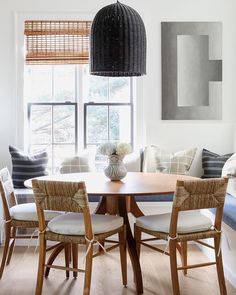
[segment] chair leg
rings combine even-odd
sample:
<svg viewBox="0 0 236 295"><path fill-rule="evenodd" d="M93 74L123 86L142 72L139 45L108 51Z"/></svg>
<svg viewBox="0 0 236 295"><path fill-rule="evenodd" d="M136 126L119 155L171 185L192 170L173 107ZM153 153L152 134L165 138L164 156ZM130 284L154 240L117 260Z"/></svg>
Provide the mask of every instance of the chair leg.
<svg viewBox="0 0 236 295"><path fill-rule="evenodd" d="M85 271L84 286L83 295L89 295L90 293L91 279L92 273L92 269L93 251L93 245L92 245L88 253L87 252L85 267ZM86 248L87 250L88 245L87 243Z"/></svg>
<svg viewBox="0 0 236 295"><path fill-rule="evenodd" d="M227 293L225 281L223 266L222 257L222 253L220 252L219 256L218 254L218 250L220 246L220 237L218 234L218 236L214 238L215 253L216 261L217 272L219 284L220 290L220 294L223 295L227 295Z"/></svg>
<svg viewBox="0 0 236 295"><path fill-rule="evenodd" d="M104 251L102 247L99 245L98 250L99 252L103 252ZM103 241L99 243L102 245L105 249L105 241Z"/></svg>
<svg viewBox="0 0 236 295"><path fill-rule="evenodd" d="M68 267L70 266L70 260L71 244L69 243L67 243L66 242L64 251L65 255L65 266ZM69 278L69 274L70 274L68 270L66 270L66 276L67 280Z"/></svg>
<svg viewBox="0 0 236 295"><path fill-rule="evenodd" d="M141 246L140 241L141 243L141 237L142 233L140 229L138 229L140 228L135 225L137 224L134 224L134 238L136 242L136 248L139 259L140 257L140 250Z"/></svg>
<svg viewBox="0 0 236 295"><path fill-rule="evenodd" d="M119 241L120 259L121 263L122 277L123 285L126 286L127 286L127 257L126 240L126 229L124 225L124 229L120 232L119 233Z"/></svg>
<svg viewBox="0 0 236 295"><path fill-rule="evenodd" d="M7 265L10 263L12 255L14 249L15 239L17 229L18 228L14 227L12 229L12 239L10 243L9 251L6 264Z"/></svg>
<svg viewBox="0 0 236 295"><path fill-rule="evenodd" d="M3 272L5 267L7 256L9 249L10 238L11 232L11 226L8 222L6 225L5 223L5 242L3 252L2 260L0 270L0 279L2 278Z"/></svg>
<svg viewBox="0 0 236 295"><path fill-rule="evenodd" d="M64 251L65 245L63 242L62 244L58 245L53 251L51 255L50 255L48 260L47 263L47 264L52 265L57 257L58 257L59 254L63 249ZM47 267L45 269L45 277L48 277L49 275L50 269L51 268Z"/></svg>
<svg viewBox="0 0 236 295"><path fill-rule="evenodd" d="M72 256L73 268L78 268L78 244L72 244ZM76 278L77 278L78 274L78 272L73 272L73 277Z"/></svg>
<svg viewBox="0 0 236 295"><path fill-rule="evenodd" d="M176 295L180 295L179 284L178 278L177 261L177 255L176 250L177 252L176 241L174 240L170 240L169 245L170 260L171 274L172 284L173 294Z"/></svg>
<svg viewBox="0 0 236 295"><path fill-rule="evenodd" d="M44 277L44 273L46 254L46 241L44 235L45 234L39 234L39 248L40 246L39 252L38 269L37 279L35 295L41 295L42 293L43 283Z"/></svg>
<svg viewBox="0 0 236 295"><path fill-rule="evenodd" d="M181 254L182 266L187 266L187 241L183 241L182 243L181 241ZM184 275L187 275L187 269L184 269L183 272Z"/></svg>

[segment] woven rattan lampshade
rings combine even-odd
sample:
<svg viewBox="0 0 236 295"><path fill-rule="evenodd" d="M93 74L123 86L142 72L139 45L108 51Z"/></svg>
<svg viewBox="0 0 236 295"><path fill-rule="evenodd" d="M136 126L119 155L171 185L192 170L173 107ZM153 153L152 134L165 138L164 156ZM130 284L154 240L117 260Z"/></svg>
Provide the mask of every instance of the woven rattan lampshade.
<svg viewBox="0 0 236 295"><path fill-rule="evenodd" d="M99 10L94 19L91 27L90 66L90 73L94 75L103 76L140 76L146 74L146 34L144 24L139 14L132 8L117 1L117 3L106 6Z"/></svg>

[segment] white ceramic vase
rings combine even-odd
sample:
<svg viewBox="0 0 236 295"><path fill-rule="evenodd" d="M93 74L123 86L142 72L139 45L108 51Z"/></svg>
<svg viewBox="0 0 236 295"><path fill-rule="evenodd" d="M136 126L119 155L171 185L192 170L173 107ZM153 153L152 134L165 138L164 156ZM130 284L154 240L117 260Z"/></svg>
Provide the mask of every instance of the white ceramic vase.
<svg viewBox="0 0 236 295"><path fill-rule="evenodd" d="M123 162L124 156L118 155L110 155L109 157L109 161L108 165L104 170L105 175L111 180L114 181L120 180L124 178L126 176L127 172L126 168Z"/></svg>

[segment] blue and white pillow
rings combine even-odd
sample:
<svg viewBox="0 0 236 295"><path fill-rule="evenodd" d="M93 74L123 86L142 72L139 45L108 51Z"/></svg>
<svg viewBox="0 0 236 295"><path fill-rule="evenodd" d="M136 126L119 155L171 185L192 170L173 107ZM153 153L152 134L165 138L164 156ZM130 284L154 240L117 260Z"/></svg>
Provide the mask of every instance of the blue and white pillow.
<svg viewBox="0 0 236 295"><path fill-rule="evenodd" d="M24 188L24 181L31 178L42 176L44 176L48 174L46 170L48 161L48 155L46 151L39 152L34 154L26 154L22 151L13 146L9 146L9 151L11 155L12 161L12 175L13 183L15 188Z"/></svg>
<svg viewBox="0 0 236 295"><path fill-rule="evenodd" d="M232 153L221 155L219 155L210 151L206 149L203 149L202 154L202 167L204 171L202 178L220 178L221 176L223 167L227 160L233 155Z"/></svg>

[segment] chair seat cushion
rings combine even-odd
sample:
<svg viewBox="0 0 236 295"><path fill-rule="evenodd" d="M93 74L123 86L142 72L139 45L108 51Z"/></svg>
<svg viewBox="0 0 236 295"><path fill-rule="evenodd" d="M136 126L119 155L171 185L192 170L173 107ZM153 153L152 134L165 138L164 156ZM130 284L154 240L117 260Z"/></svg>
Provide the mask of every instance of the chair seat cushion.
<svg viewBox="0 0 236 295"><path fill-rule="evenodd" d="M38 221L38 218L36 208L36 204L34 203L24 203L26 204L22 204L16 205L10 208L10 213L12 218L16 220L29 221ZM62 212L56 211L46 210L44 211L45 215L45 220L48 221L57 216L62 214Z"/></svg>
<svg viewBox="0 0 236 295"><path fill-rule="evenodd" d="M82 213L66 213L66 214L53 218L48 224L48 230L55 233L59 234L68 235L84 235L85 231L84 222ZM94 234L99 234L108 232L120 228L123 224L123 218L118 216L116 216L95 214L91 216L92 226Z"/></svg>
<svg viewBox="0 0 236 295"><path fill-rule="evenodd" d="M184 211L179 213L177 229L177 232L181 234L199 232L208 230L212 227L212 223L211 219L202 214L198 211ZM169 232L171 213L167 213L165 214L143 216L136 219L136 225L142 228L153 231L167 233Z"/></svg>

